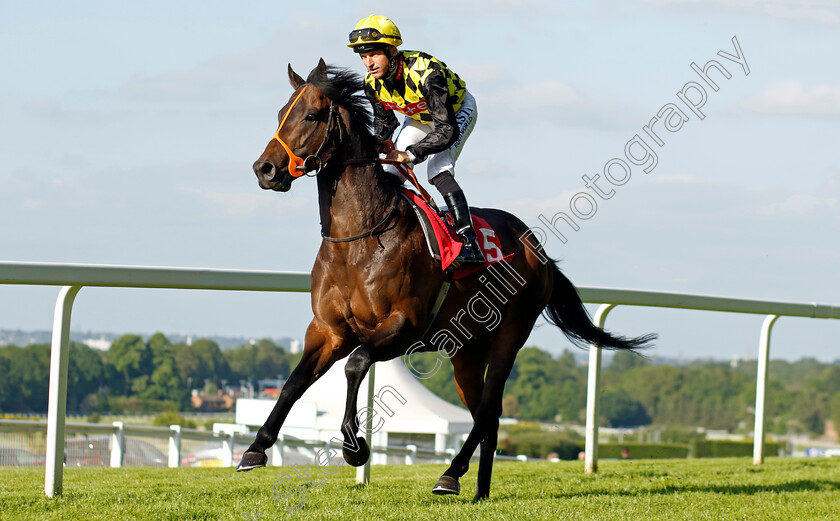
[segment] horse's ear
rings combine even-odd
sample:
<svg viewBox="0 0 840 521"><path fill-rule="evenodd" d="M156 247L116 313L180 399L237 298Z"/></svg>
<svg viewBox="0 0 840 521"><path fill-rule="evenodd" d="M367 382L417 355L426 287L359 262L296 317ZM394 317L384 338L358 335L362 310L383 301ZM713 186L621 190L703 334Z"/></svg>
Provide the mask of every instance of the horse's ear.
<svg viewBox="0 0 840 521"><path fill-rule="evenodd" d="M323 58L320 58L318 65L316 68L318 74L321 78L326 79L327 77L327 66Z"/></svg>
<svg viewBox="0 0 840 521"><path fill-rule="evenodd" d="M296 90L305 83L304 79L297 74L292 68L291 64L288 64L288 73L290 82L294 89Z"/></svg>
<svg viewBox="0 0 840 521"><path fill-rule="evenodd" d="M328 68L322 57L318 64L310 73L307 79L308 82L321 81L326 82L328 79L327 72L328 74Z"/></svg>

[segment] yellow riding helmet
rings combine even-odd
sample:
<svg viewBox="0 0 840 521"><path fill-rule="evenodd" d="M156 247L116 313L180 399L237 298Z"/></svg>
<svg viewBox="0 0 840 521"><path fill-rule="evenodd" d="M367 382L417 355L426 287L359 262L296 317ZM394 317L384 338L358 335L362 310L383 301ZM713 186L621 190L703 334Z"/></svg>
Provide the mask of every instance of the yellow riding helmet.
<svg viewBox="0 0 840 521"><path fill-rule="evenodd" d="M360 53L391 46L397 47L402 44L401 33L394 23L389 18L379 15L371 15L359 21L349 36L349 42L348 47L353 48L355 52Z"/></svg>

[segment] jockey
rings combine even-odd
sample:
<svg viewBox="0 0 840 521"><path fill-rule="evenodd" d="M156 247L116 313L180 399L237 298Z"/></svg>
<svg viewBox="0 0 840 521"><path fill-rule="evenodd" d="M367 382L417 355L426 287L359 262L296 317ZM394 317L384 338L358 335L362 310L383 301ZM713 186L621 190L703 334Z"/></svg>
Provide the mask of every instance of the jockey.
<svg viewBox="0 0 840 521"><path fill-rule="evenodd" d="M372 15L359 22L349 36L349 47L359 54L367 70L364 90L373 107L374 121L374 135L378 143L378 152L387 154L387 158L412 166L427 160L428 179L440 192L454 216L456 232L463 243L461 253L456 262L463 264L485 263L471 220L469 207L463 192L454 178L455 163L477 120L477 108L473 96L467 91L465 83L441 61L426 53L415 51L400 51L396 48L402 44L400 31L391 20L383 16ZM398 111L406 116L394 144L390 138L399 124L393 111ZM391 165L383 165L386 171L403 179L397 169Z"/></svg>

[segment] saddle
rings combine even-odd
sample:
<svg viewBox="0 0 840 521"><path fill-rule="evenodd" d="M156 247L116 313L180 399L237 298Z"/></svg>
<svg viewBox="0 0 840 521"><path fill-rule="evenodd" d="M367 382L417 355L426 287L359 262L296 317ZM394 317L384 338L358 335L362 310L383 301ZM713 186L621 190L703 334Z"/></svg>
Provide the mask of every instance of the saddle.
<svg viewBox="0 0 840 521"><path fill-rule="evenodd" d="M454 279L461 279L489 265L500 261L509 259L513 253L504 256L501 243L494 231L487 221L475 215L471 215L474 228L477 234L478 244L486 260L485 264L460 266L453 264L461 251L462 245L454 231L453 224L454 220L445 207L441 210L440 214L422 197L415 192L404 187L400 187L399 194L410 203L416 214L423 230L429 252L432 257L441 263L442 270L450 273Z"/></svg>

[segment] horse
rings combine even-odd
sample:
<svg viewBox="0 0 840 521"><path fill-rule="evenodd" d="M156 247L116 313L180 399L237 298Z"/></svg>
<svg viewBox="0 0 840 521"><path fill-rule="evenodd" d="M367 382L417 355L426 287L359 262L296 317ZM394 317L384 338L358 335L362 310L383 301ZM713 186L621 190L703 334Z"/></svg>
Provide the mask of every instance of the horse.
<svg viewBox="0 0 840 521"><path fill-rule="evenodd" d="M287 193L295 180L306 174L316 178L323 240L311 272L311 303L314 316L306 331L302 358L289 376L271 412L236 468L239 472L267 465L266 451L276 442L280 428L295 401L338 360L348 357L345 367L347 384L346 407L341 429L344 459L353 466L364 465L371 453L364 437L358 436L357 399L361 383L372 364L416 352L444 350L452 365L459 396L472 415L474 425L458 453L433 488L435 494L460 494L460 478L468 471L470 459L480 444L480 451L475 501L489 497L504 387L517 355L541 313L579 347L594 343L604 348L636 350L647 346L655 334L625 339L594 326L573 285L546 254L522 221L503 210L478 208L471 211L491 225L501 243L505 260L454 281L427 251L423 231L409 203L397 193L400 180L382 170L373 135L369 101L364 97L362 77L346 69L326 65L322 58L304 81L288 64L289 81L295 91L278 114L279 128L253 166L260 188ZM435 314L431 312L445 281L451 283L447 296ZM495 265L503 265L492 280L486 273ZM443 324L461 333L447 337Z"/></svg>

